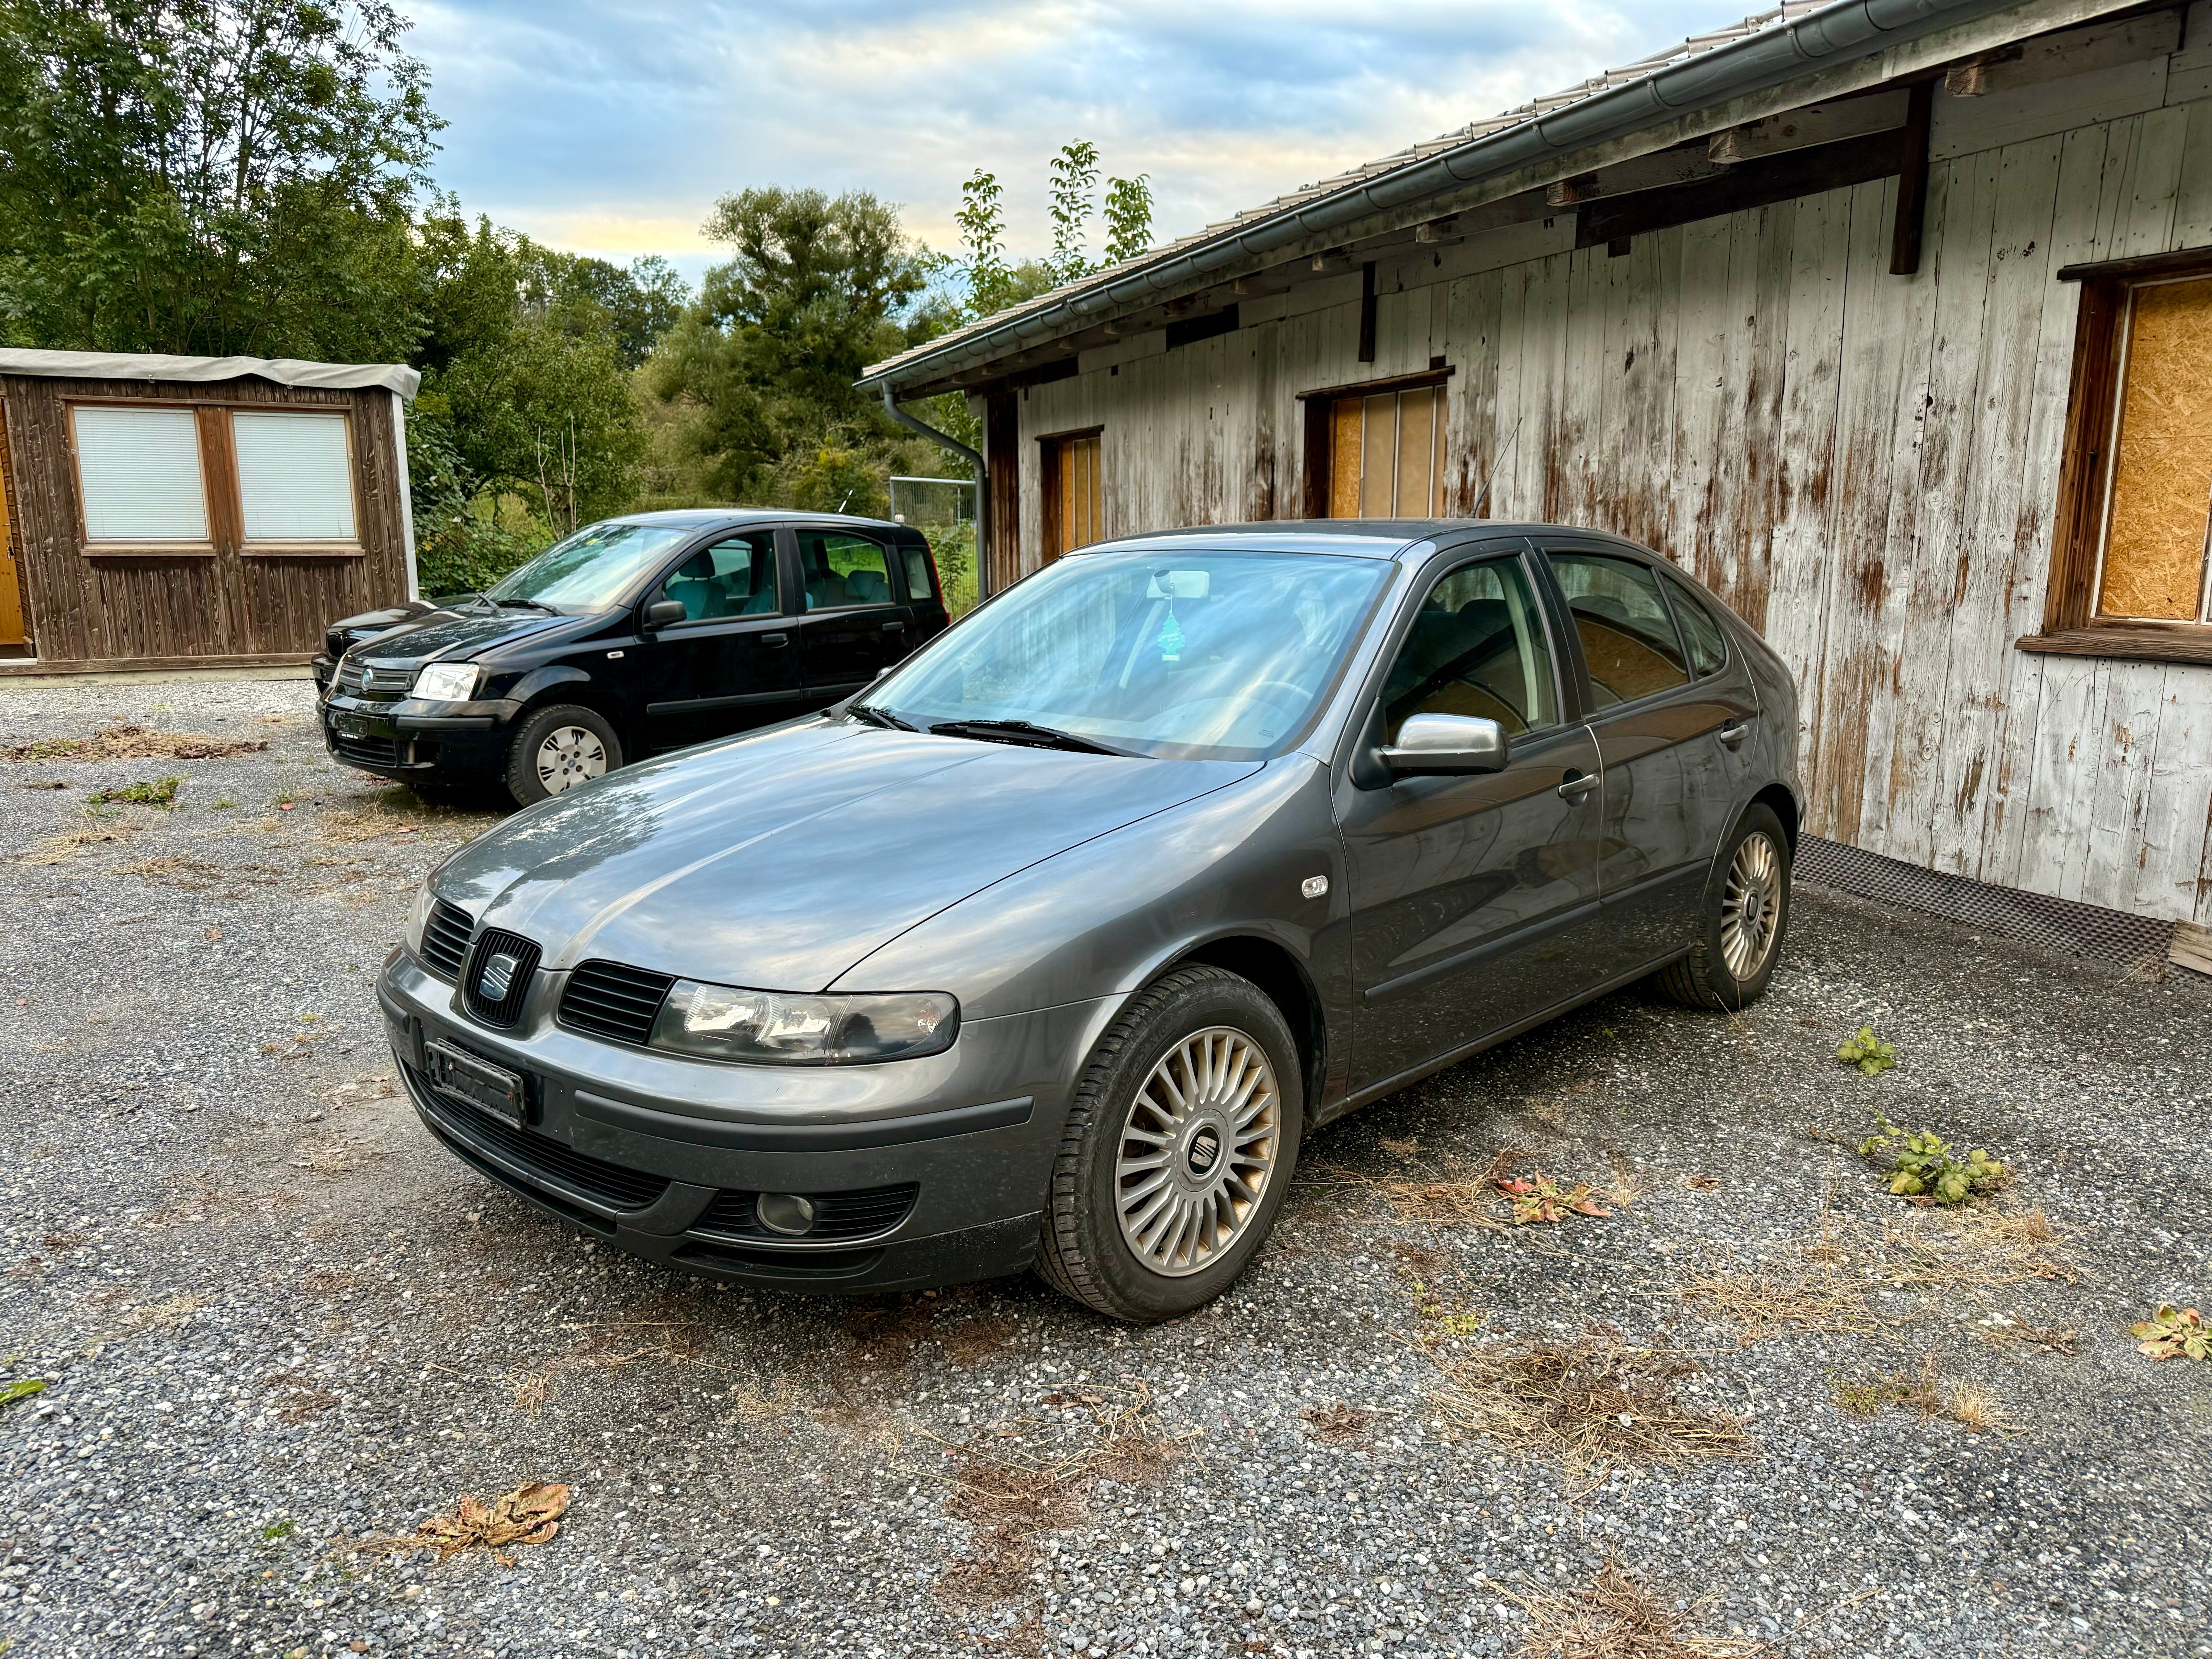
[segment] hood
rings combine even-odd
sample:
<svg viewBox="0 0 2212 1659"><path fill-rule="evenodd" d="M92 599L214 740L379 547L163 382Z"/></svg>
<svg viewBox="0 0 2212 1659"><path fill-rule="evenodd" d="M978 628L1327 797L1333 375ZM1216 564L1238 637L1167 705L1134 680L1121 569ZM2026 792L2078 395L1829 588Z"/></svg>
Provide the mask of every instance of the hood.
<svg viewBox="0 0 2212 1659"><path fill-rule="evenodd" d="M492 613L439 609L381 631L362 654L363 660L386 666L412 667L434 658L454 660L467 660L490 648L597 619L519 610Z"/></svg>
<svg viewBox="0 0 2212 1659"><path fill-rule="evenodd" d="M812 719L619 772L531 809L462 848L435 878L441 896L539 945L548 969L599 958L684 976L767 990L824 989L852 964L939 911L1035 862L1252 775L1258 763L1150 760L1030 749Z"/></svg>

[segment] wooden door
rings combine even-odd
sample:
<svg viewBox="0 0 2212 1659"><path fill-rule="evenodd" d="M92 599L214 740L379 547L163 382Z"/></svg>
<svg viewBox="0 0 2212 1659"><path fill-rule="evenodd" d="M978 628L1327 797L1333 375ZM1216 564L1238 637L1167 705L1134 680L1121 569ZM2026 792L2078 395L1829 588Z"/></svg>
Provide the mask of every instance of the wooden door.
<svg viewBox="0 0 2212 1659"><path fill-rule="evenodd" d="M1100 434L1096 431L1043 440L1044 563L1050 563L1063 555L1103 538Z"/></svg>
<svg viewBox="0 0 2212 1659"><path fill-rule="evenodd" d="M4 404L0 404L0 647L20 647L28 642L22 591L14 542L13 484L6 434Z"/></svg>

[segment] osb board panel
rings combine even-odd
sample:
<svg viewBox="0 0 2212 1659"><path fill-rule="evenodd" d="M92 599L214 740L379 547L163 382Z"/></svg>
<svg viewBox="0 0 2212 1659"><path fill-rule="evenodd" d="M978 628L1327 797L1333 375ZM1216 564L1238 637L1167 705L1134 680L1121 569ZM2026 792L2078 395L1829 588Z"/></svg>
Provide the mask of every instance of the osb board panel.
<svg viewBox="0 0 2212 1659"><path fill-rule="evenodd" d="M380 389L355 392L284 387L251 379L207 386L149 386L144 383L7 377L4 383L16 495L17 547L31 611L30 625L42 657L60 660L118 660L286 653L311 648L329 620L404 599L406 588L404 504L399 490L391 394ZM347 410L352 417L361 557L301 559L243 557L226 545L212 559L86 558L78 545L79 504L67 406L87 398Z"/></svg>
<svg viewBox="0 0 2212 1659"><path fill-rule="evenodd" d="M2197 619L2203 596L2208 514L2212 514L2212 279L2140 287L2132 296L2100 615L2185 622Z"/></svg>

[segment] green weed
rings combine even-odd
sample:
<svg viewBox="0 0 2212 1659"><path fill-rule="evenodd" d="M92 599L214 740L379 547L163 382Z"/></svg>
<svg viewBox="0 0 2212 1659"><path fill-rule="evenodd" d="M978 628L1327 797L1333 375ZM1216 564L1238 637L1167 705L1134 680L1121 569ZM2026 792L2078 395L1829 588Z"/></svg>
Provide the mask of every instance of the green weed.
<svg viewBox="0 0 2212 1659"><path fill-rule="evenodd" d="M179 775L168 775L157 780L141 781L118 789L110 789L94 792L88 798L94 805L135 804L166 807L173 806L179 787L185 780Z"/></svg>
<svg viewBox="0 0 2212 1659"><path fill-rule="evenodd" d="M1870 1025L1862 1025L1855 1036L1839 1047L1836 1052L1837 1059L1853 1066L1863 1074L1871 1076L1894 1066L1896 1051L1893 1045L1878 1038Z"/></svg>
<svg viewBox="0 0 2212 1659"><path fill-rule="evenodd" d="M2140 1340L2140 1352L2157 1361L2184 1357L2201 1361L2212 1357L2212 1327L2208 1327L2202 1313L2195 1308L2178 1310L2170 1304L2161 1304L2152 1319L2135 1323L2130 1333Z"/></svg>
<svg viewBox="0 0 2212 1659"><path fill-rule="evenodd" d="M2004 1166L1984 1150L1972 1150L1961 1162L1950 1145L1929 1130L1908 1133L1900 1131L1878 1109L1873 1114L1878 1132L1860 1142L1856 1150L1861 1156L1888 1158L1887 1183L1891 1193L1905 1197L1932 1196L1938 1204L1953 1205L1996 1191L2009 1178Z"/></svg>
<svg viewBox="0 0 2212 1659"><path fill-rule="evenodd" d="M48 1385L45 1378L30 1377L19 1379L0 1387L0 1411L43 1393Z"/></svg>

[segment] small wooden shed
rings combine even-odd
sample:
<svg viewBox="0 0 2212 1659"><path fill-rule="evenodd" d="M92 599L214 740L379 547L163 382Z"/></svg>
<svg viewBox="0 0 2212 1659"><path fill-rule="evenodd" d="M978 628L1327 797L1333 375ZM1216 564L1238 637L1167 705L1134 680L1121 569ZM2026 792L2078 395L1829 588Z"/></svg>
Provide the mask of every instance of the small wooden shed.
<svg viewBox="0 0 2212 1659"><path fill-rule="evenodd" d="M330 621L415 597L416 587L404 414L420 378L405 366L331 364L292 361L0 349L0 676L118 670L277 666L306 663Z"/></svg>

